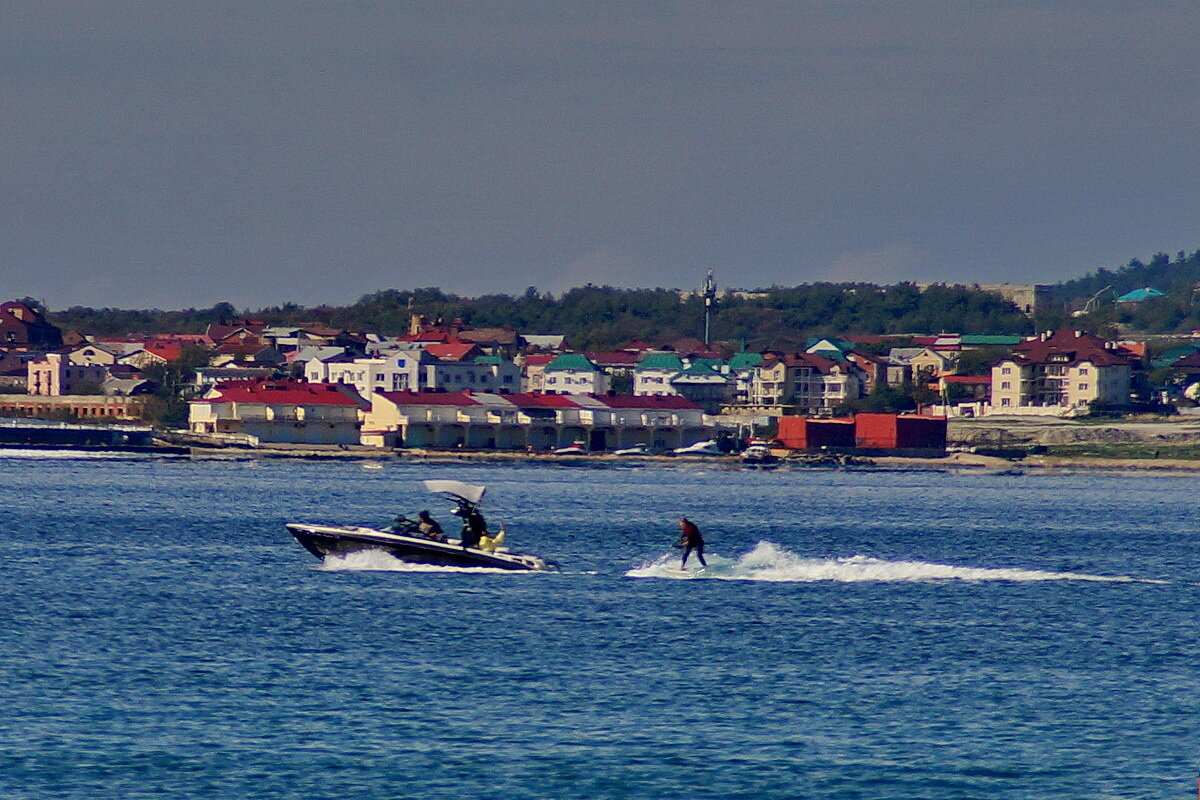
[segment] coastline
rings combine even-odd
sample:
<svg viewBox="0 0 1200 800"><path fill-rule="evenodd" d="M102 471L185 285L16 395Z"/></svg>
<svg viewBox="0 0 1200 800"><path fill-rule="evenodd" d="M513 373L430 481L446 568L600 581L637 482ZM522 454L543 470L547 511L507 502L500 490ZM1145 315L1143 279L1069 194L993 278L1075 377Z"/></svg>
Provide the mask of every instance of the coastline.
<svg viewBox="0 0 1200 800"><path fill-rule="evenodd" d="M191 448L189 458L199 460L243 460L276 459L359 461L368 462L405 462L439 464L470 463L482 464L531 463L578 467L636 465L693 467L704 464L732 468L743 467L738 456L620 456L605 454L562 456L545 453L415 449L398 451L356 446L276 445L256 448ZM917 458L890 456L874 456L859 464L841 465L816 462L807 463L801 459L780 462L783 469L927 470L931 471L966 470L1001 473L1083 471L1125 471L1192 474L1200 471L1200 459L1144 456L1109 457L1066 455L1030 455L1021 459L1008 459L971 453L950 453L941 458Z"/></svg>

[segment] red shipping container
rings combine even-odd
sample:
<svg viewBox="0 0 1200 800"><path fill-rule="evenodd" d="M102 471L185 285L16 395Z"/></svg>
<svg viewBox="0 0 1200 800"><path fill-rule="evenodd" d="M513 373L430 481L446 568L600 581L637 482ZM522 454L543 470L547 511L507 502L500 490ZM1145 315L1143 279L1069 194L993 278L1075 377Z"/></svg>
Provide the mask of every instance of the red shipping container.
<svg viewBox="0 0 1200 800"><path fill-rule="evenodd" d="M793 416L784 416L779 418L778 425L777 440L785 447L798 450L807 448L807 430L805 418Z"/></svg>
<svg viewBox="0 0 1200 800"><path fill-rule="evenodd" d="M850 418L844 419L806 419L807 439L807 445L811 450L822 447L853 448L856 444L856 428L855 421Z"/></svg>
<svg viewBox="0 0 1200 800"><path fill-rule="evenodd" d="M851 448L855 446L855 429L854 420L849 418L837 419L816 419L784 416L779 419L777 438L783 446L792 449L814 449L826 447Z"/></svg>
<svg viewBox="0 0 1200 800"><path fill-rule="evenodd" d="M858 447L867 448L905 449L910 448L946 448L947 421L945 417L872 413L856 414L856 443Z"/></svg>

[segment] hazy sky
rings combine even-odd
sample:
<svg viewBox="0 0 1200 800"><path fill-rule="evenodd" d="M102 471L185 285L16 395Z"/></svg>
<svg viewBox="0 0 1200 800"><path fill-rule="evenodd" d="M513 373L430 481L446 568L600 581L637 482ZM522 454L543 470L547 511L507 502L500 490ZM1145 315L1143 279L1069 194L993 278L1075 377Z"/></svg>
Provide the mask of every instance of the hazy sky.
<svg viewBox="0 0 1200 800"><path fill-rule="evenodd" d="M713 268L720 286L752 287L822 280L1052 282L1155 253L1200 249L1197 170L1200 165L1200 5L1193 1L723 2L452 2L36 2L0 5L0 296L37 296L56 309L72 305L179 308L227 300L240 307L348 302L377 289L434 286L465 294L563 289L588 282L628 286L696 287Z"/></svg>

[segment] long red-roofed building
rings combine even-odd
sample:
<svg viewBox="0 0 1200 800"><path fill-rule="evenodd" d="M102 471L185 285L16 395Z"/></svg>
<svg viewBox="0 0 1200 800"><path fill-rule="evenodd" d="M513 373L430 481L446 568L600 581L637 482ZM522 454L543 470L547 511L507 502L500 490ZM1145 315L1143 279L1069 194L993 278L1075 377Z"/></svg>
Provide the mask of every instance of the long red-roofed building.
<svg viewBox="0 0 1200 800"><path fill-rule="evenodd" d="M528 393L504 394L477 392L376 392L363 426L363 443L384 447L471 448L546 451L581 442L590 450L609 450L641 444L659 448L676 448L715 436L715 429L708 423L703 410L683 397L656 397Z"/></svg>
<svg viewBox="0 0 1200 800"><path fill-rule="evenodd" d="M207 392L204 398L189 403L189 428L193 433L231 435L248 438L256 442L339 445L359 444L361 417L370 407L352 387L341 384L308 383L296 381L236 381L219 384Z"/></svg>

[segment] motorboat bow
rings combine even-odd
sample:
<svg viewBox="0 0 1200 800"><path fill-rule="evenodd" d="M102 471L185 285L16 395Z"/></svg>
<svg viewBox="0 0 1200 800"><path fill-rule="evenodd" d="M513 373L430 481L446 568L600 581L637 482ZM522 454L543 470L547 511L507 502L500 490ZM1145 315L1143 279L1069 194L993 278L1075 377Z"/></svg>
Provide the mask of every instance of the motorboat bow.
<svg viewBox="0 0 1200 800"><path fill-rule="evenodd" d="M365 550L381 550L405 562L450 567L478 567L517 571L553 571L554 565L534 555L512 553L500 544L504 538L503 525L495 536L485 536L477 543L464 545L463 539L431 538L411 528L395 530L380 530L366 527L288 523L284 526L311 554L322 559L330 555L339 556ZM428 480L423 482L427 491L451 495L459 505L455 512L465 520L469 512L476 511L487 487L446 480ZM472 537L463 531L469 543Z"/></svg>

